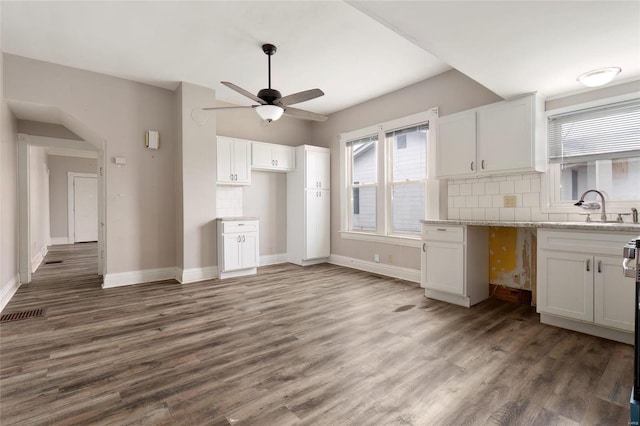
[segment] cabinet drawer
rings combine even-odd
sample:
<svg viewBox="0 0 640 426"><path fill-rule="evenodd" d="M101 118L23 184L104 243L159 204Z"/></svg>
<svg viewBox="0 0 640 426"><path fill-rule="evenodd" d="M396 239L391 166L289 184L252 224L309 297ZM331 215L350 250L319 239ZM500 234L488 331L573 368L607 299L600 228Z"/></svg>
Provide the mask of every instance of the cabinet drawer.
<svg viewBox="0 0 640 426"><path fill-rule="evenodd" d="M422 239L429 241L464 242L464 227L460 226L450 226L428 225L422 225Z"/></svg>
<svg viewBox="0 0 640 426"><path fill-rule="evenodd" d="M223 222L222 234L223 233L250 232L254 232L257 231L257 222L253 221L249 221L245 222L241 221L233 221L231 222Z"/></svg>

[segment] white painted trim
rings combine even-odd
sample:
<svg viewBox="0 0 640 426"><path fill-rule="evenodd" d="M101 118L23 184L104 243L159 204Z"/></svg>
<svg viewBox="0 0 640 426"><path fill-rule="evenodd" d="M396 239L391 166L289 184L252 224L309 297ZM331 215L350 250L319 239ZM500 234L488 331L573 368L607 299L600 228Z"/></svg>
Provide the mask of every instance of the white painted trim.
<svg viewBox="0 0 640 426"><path fill-rule="evenodd" d="M202 281L205 280L209 280L218 278L218 266L209 266L211 267L197 268L192 268L186 269L176 268L176 273L175 277L177 281L183 284Z"/></svg>
<svg viewBox="0 0 640 426"><path fill-rule="evenodd" d="M420 283L420 270L392 265L372 262L339 255L331 254L329 258L328 263L360 270L403 280L418 283Z"/></svg>
<svg viewBox="0 0 640 426"><path fill-rule="evenodd" d="M19 276L15 275L13 278L3 285L0 291L0 313L4 309L13 296L20 287L20 283Z"/></svg>
<svg viewBox="0 0 640 426"><path fill-rule="evenodd" d="M39 268L48 252L48 250L47 246L45 246L41 248L31 260L31 272L33 273Z"/></svg>
<svg viewBox="0 0 640 426"><path fill-rule="evenodd" d="M339 231L341 238L348 239L366 241L401 246L414 247L419 248L422 244L420 236L411 237L409 236L387 236L378 234L350 231Z"/></svg>
<svg viewBox="0 0 640 426"><path fill-rule="evenodd" d="M75 177L83 177L98 178L98 175L94 173L67 172L67 194L68 204L67 208L68 216L68 243L71 244L75 243L75 214L74 203L75 199L74 182ZM97 191L100 191L99 187Z"/></svg>
<svg viewBox="0 0 640 426"><path fill-rule="evenodd" d="M425 297L436 300L442 301L453 304L469 308L471 305L470 298L466 296L443 292L436 290L429 289L425 289Z"/></svg>
<svg viewBox="0 0 640 426"><path fill-rule="evenodd" d="M252 275L256 275L257 273L257 268L248 268L250 269L245 269L234 271L224 272L220 272L219 274L219 278L222 279L238 277Z"/></svg>
<svg viewBox="0 0 640 426"><path fill-rule="evenodd" d="M264 255L259 257L259 266L263 266L287 263L287 253L282 253L280 254Z"/></svg>
<svg viewBox="0 0 640 426"><path fill-rule="evenodd" d="M173 267L169 268L163 268L153 269L106 274L101 288L109 288L158 281L175 279L176 273L176 269Z"/></svg>
<svg viewBox="0 0 640 426"><path fill-rule="evenodd" d="M555 326L587 334L628 344L633 345L634 341L634 333L600 326L595 324L591 324L555 316L550 314L540 313L540 322L544 324Z"/></svg>
<svg viewBox="0 0 640 426"><path fill-rule="evenodd" d="M83 158L97 159L98 155L98 151L82 151L74 149L59 148L53 147L48 147L44 149L48 155Z"/></svg>
<svg viewBox="0 0 640 426"><path fill-rule="evenodd" d="M69 244L69 240L68 237L51 237L51 245L65 245Z"/></svg>

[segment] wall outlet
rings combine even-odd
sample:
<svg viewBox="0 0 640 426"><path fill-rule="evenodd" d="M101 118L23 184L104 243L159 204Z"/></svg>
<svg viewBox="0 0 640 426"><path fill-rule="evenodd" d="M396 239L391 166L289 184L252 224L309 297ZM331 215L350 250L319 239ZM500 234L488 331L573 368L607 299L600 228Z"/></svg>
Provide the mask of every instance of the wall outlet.
<svg viewBox="0 0 640 426"><path fill-rule="evenodd" d="M511 207L515 208L517 203L517 196L515 195L505 195L504 198L504 207Z"/></svg>
<svg viewBox="0 0 640 426"><path fill-rule="evenodd" d="M388 262L389 264L393 263L393 257L390 253L388 256Z"/></svg>
<svg viewBox="0 0 640 426"><path fill-rule="evenodd" d="M380 261L380 259L379 254L374 254L374 262L379 263Z"/></svg>

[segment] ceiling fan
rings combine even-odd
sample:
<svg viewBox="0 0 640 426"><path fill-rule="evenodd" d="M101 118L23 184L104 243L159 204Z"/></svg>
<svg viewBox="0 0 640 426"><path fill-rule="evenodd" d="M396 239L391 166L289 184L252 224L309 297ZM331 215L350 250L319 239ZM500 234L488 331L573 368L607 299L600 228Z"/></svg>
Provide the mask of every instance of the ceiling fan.
<svg viewBox="0 0 640 426"><path fill-rule="evenodd" d="M222 84L258 103L258 105L244 106L220 107L211 107L203 108L203 110L217 110L247 108L254 108L260 117L265 121L270 122L278 120L283 114L298 118L317 121L325 121L327 117L319 114L295 108L289 107L292 105L314 99L324 95L323 91L317 88L299 92L283 97L279 91L271 88L271 56L275 54L277 49L273 44L265 44L261 46L263 51L268 57L268 88L262 89L255 95L248 91L230 82L222 81Z"/></svg>

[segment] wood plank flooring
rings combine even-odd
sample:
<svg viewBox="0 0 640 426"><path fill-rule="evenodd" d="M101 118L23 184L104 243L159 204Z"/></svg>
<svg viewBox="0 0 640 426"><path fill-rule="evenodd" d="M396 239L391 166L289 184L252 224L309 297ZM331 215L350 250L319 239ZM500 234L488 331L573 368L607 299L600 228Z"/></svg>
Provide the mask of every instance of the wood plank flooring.
<svg viewBox="0 0 640 426"><path fill-rule="evenodd" d="M0 425L56 424L261 425L573 425L577 424L628 425L633 347L541 324L534 308L490 299L470 309L424 298L422 290L413 284L327 264L303 268L288 264L260 268L258 276L181 285L171 281L102 290L96 273L96 244L54 246L45 260L64 260L61 264L42 265L31 284L22 286L2 313L45 307L45 317L0 324Z"/></svg>

